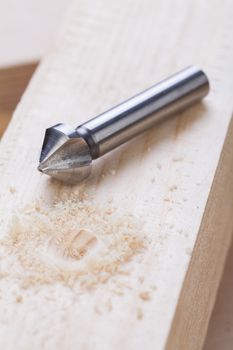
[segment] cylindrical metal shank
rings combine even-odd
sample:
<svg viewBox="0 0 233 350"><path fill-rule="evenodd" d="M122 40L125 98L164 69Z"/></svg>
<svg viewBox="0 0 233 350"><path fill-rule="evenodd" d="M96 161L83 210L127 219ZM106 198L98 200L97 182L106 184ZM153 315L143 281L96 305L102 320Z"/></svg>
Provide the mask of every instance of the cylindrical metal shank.
<svg viewBox="0 0 233 350"><path fill-rule="evenodd" d="M209 84L208 79L204 72L195 66L192 66L185 69L131 98L94 118L80 126L76 129L79 134L84 137L90 148L93 159L97 158L129 140L133 137L154 125L157 121L180 111L205 96L209 90Z"/></svg>

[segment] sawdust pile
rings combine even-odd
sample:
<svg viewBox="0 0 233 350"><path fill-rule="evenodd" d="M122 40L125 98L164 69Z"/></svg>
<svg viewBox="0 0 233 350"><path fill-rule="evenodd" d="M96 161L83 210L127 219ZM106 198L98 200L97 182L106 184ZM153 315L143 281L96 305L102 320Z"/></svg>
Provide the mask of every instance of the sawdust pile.
<svg viewBox="0 0 233 350"><path fill-rule="evenodd" d="M36 203L21 210L15 215L8 234L0 243L6 252L5 259L6 270L1 272L10 278L16 278L24 289L39 284L47 284L62 283L68 286L79 286L89 289L95 288L99 284L106 283L118 274L126 275L130 273L129 263L143 252L146 243L141 224L135 217L112 207L108 203L105 208L95 207L89 199L80 199L72 195L68 198L60 199L49 205Z"/></svg>

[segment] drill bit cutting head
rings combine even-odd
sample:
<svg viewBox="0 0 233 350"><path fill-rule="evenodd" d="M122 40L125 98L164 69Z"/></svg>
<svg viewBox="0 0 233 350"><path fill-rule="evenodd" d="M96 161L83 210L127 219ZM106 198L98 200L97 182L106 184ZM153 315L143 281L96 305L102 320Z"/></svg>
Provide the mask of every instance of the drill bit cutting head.
<svg viewBox="0 0 233 350"><path fill-rule="evenodd" d="M38 170L59 180L74 184L79 182L86 178L90 174L92 158L89 147L85 140L78 134L76 130L65 124L58 124L54 126L46 129L44 140L42 147L39 163Z"/></svg>

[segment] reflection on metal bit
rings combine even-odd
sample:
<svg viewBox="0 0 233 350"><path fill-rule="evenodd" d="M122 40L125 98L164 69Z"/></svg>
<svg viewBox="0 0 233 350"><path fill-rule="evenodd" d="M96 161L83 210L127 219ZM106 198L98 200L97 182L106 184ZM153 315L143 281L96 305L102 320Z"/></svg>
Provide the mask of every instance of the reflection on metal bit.
<svg viewBox="0 0 233 350"><path fill-rule="evenodd" d="M81 181L87 177L90 173L92 160L88 146L85 140L78 135L76 131L64 124L59 124L46 130L44 141L42 148L38 170L59 180L68 182L69 183L76 183Z"/></svg>

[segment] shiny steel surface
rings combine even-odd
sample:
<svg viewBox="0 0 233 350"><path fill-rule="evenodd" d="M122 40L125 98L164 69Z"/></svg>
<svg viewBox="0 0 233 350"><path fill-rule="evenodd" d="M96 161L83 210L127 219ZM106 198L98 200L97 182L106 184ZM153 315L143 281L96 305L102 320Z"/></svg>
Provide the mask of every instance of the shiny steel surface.
<svg viewBox="0 0 233 350"><path fill-rule="evenodd" d="M208 93L209 87L207 76L201 70L196 67L188 67L182 71L159 83L146 90L87 122L76 130L87 139L87 141L91 146L93 159L99 157L120 145L140 133L154 125L159 119L175 113L183 109L203 97Z"/></svg>
<svg viewBox="0 0 233 350"><path fill-rule="evenodd" d="M75 130L64 124L58 124L46 130L43 144L40 159L40 163L38 167L38 170L59 180L71 183L76 183L81 181L89 175L91 170L91 163L92 159L89 147L83 138L79 137Z"/></svg>
<svg viewBox="0 0 233 350"><path fill-rule="evenodd" d="M99 157L129 140L133 137L151 127L158 121L180 111L204 97L209 92L209 84L208 79L204 72L197 67L191 66L129 99L113 108L83 124L75 129L72 129L64 124L59 124L46 130L44 142L42 148L40 160L39 170L47 174L63 181L74 183L78 182L87 177L90 172L90 165L92 160Z"/></svg>

